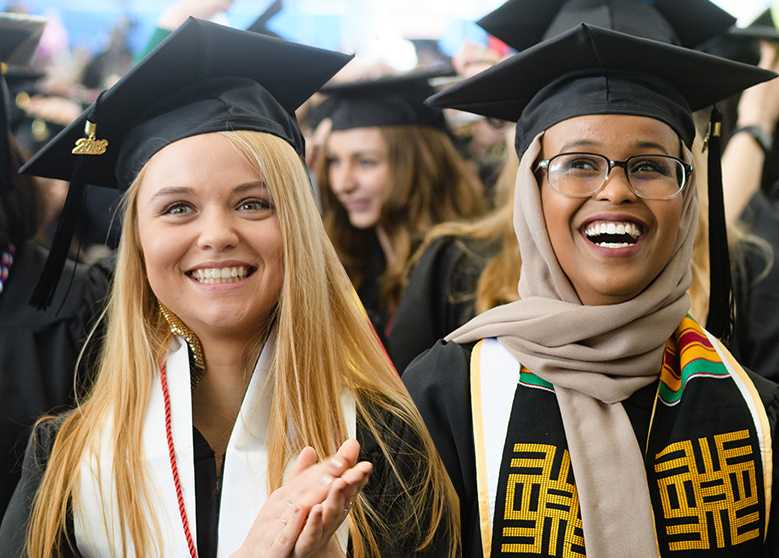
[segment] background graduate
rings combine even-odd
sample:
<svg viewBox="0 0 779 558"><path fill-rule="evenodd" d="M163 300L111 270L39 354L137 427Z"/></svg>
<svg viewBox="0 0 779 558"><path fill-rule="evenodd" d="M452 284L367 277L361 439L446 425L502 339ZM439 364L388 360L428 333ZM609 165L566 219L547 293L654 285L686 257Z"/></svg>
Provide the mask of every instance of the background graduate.
<svg viewBox="0 0 779 558"><path fill-rule="evenodd" d="M442 111L424 106L424 99L433 93L427 74L391 77L328 86L331 131L326 140L317 173L322 199L322 213L327 232L377 330L382 334L387 334L405 286L409 259L430 227L440 222L472 218L481 214L485 206L478 180L470 174L451 141Z"/></svg>
<svg viewBox="0 0 779 558"><path fill-rule="evenodd" d="M74 268L74 262L67 262L65 272L66 280L56 293L53 307L45 312L37 312L28 303L47 256L47 251L33 240L44 218L45 199L50 193L32 178L17 173L27 157L8 128L10 102L4 76L0 80L3 91L0 97L0 240L0 518L7 507L20 476L25 440L37 418L55 408L72 405L74 394L74 375L76 360L87 336L102 309L101 303L107 292L108 270L101 266ZM4 70L23 72L23 66L34 50L45 23L41 18L4 14L0 16L0 54ZM89 377L86 365L81 379L84 384Z"/></svg>

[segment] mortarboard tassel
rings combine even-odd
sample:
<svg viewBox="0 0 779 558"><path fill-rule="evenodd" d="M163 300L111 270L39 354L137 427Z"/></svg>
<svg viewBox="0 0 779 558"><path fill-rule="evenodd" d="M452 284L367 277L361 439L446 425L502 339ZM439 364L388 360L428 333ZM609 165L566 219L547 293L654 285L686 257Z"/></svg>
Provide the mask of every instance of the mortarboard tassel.
<svg viewBox="0 0 779 558"><path fill-rule="evenodd" d="M727 341L732 333L734 315L732 293L731 273L724 208L721 161L721 127L722 115L715 105L711 114L708 138L708 175L710 284L709 311L705 328L716 337Z"/></svg>
<svg viewBox="0 0 779 558"><path fill-rule="evenodd" d="M106 151L107 141L95 139L97 112L102 93L95 102L86 123L85 130L86 137L78 140L72 152L77 158L73 171L69 188L65 203L55 235L42 273L31 298L30 305L39 310L44 310L50 306L70 251L70 246L75 230L83 210L86 187L86 178L81 170L85 158L92 155L101 155Z"/></svg>

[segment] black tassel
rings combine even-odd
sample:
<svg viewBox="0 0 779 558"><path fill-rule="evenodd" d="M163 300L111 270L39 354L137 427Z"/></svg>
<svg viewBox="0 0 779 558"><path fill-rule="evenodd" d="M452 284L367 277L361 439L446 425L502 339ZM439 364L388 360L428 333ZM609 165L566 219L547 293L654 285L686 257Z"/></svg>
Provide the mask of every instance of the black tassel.
<svg viewBox="0 0 779 558"><path fill-rule="evenodd" d="M70 251L70 247L76 226L79 221L83 211L84 193L86 186L81 170L83 159L88 155L78 155L65 203L44 268L29 303L38 310L44 310L50 306L60 278Z"/></svg>
<svg viewBox="0 0 779 558"><path fill-rule="evenodd" d="M39 310L44 310L50 306L57 288L61 275L70 252L70 246L77 225L80 221L83 210L86 187L86 179L82 167L88 157L102 154L108 142L102 142L94 137L94 132L96 128L97 110L102 96L102 92L93 105L88 118L86 133L88 137L78 141L74 150L76 159L67 196L57 229L54 236L50 250L41 275L35 288L29 304Z"/></svg>
<svg viewBox="0 0 779 558"><path fill-rule="evenodd" d="M721 137L720 132L722 115L715 105L711 115L708 143L708 185L709 207L709 247L710 269L710 298L706 329L716 337L725 340L731 339L734 318L731 273L724 208L721 161Z"/></svg>

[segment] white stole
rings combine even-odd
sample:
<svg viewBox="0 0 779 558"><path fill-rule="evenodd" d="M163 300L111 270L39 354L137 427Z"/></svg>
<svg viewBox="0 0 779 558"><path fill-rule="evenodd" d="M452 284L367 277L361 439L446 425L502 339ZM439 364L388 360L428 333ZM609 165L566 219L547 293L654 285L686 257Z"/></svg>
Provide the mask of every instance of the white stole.
<svg viewBox="0 0 779 558"><path fill-rule="evenodd" d="M266 443L272 398L272 386L265 387L275 352L275 328L269 336L256 365L229 440L224 460L218 532L217 558L226 558L239 549L268 496L267 483L267 452ZM99 454L88 453L81 463L78 497L74 501L74 524L77 547L84 558L95 558L121 555L121 536L112 477L114 426L110 420L103 427ZM165 428L164 403L160 381L160 373L156 370L143 428L143 446L148 474L151 507L149 511L150 523L161 531L161 539L154 541L160 546L160 556L167 558L190 558L180 515L171 468ZM194 457L189 357L186 342L175 336L166 363L167 380L170 397L174 446L185 508L193 542L197 540ZM353 397L348 393L341 398L349 437L356 437L356 411ZM348 539L348 525L346 520L338 530L338 540L344 550ZM128 541L128 557L136 556L132 541Z"/></svg>
<svg viewBox="0 0 779 558"><path fill-rule="evenodd" d="M491 557L492 529L501 463L512 409L517 387L520 377L520 365L516 358L494 338L487 338L476 344L472 353L471 364L471 397L476 464L477 485L483 556L487 558Z"/></svg>

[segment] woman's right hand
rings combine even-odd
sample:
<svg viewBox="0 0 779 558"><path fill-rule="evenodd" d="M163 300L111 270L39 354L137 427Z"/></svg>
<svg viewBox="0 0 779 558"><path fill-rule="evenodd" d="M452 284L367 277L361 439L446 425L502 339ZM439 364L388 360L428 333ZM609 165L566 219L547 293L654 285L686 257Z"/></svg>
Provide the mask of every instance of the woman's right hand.
<svg viewBox="0 0 779 558"><path fill-rule="evenodd" d="M738 107L738 126L756 125L762 127L767 134L772 134L779 118L779 79L773 79L747 89L742 93ZM779 72L779 53L775 44L768 41L760 41L760 58L759 67Z"/></svg>
<svg viewBox="0 0 779 558"><path fill-rule="evenodd" d="M299 558L340 553L333 535L348 515L351 504L368 481L373 466L368 462L357 462L360 447L356 440L347 440L334 456L317 464L316 452L310 446L302 450L293 467L290 478L285 485L274 491L257 516L244 543L232 558L251 558L258 557L281 558Z"/></svg>

